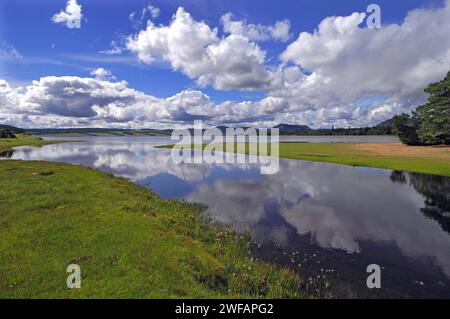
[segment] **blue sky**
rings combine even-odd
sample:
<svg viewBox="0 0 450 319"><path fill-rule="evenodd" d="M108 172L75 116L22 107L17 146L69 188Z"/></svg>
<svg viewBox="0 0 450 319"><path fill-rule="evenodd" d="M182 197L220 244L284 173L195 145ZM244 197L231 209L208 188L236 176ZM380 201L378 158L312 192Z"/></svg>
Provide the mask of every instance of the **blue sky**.
<svg viewBox="0 0 450 319"><path fill-rule="evenodd" d="M283 62L280 57L302 32L313 33L324 18L336 16L348 17L355 12L365 12L368 5L375 2L382 8L382 26L400 25L411 10L439 10L446 6L445 1L433 0L384 1L343 0L339 1L304 0L288 1L267 1L245 0L236 1L214 0L173 0L167 1L125 0L77 0L82 9L81 28L69 28L63 23L56 23L50 19L66 7L67 0L3 0L0 5L0 45L3 53L0 57L0 78L6 81L11 88L29 85L31 81L50 76L62 77L71 76L82 78L92 77L91 72L98 68L103 68L113 74L115 81L126 81L129 88L160 99L165 99L187 90L197 91L207 96L210 103L217 105L229 101L238 103L245 101L257 103L280 90L261 85L250 89L236 85L223 87L219 84L199 84L199 72L186 70L187 66L175 67L176 62L171 57L161 56L150 62L141 60L138 55L143 53L140 48L134 51L126 48L126 39L146 30L146 19L151 19L155 27L169 26L178 8L182 6L196 23L203 22L212 29L217 28L217 38L222 39L228 36L221 21L222 15L231 12L233 21L243 21L244 25L252 24L266 26L274 25L278 21L289 21L289 39L281 41L272 39L260 41L250 39L264 54L263 68L272 71L283 66L294 66L302 68L309 64L304 56L297 58L294 53ZM279 118L264 111L258 119L242 117L230 120L230 116L224 116L224 121L270 123L279 120L305 121L316 127L331 124L343 125L366 124L376 119L357 119L355 114L349 115L348 109L339 116L338 105L306 105L296 110L293 106L296 102L285 102L293 105L284 107L274 107L274 112L280 113ZM362 108L381 103L393 96L390 86L384 93L381 89L372 90L365 88L354 96L348 97L341 91L333 94L343 95L341 103ZM138 27L130 19L130 13L135 12L138 17L144 8L150 6L160 9L156 17L147 16ZM321 107L327 107L337 114L321 121L309 115L317 111ZM100 52L111 49L112 41L122 48L121 54L108 55ZM441 57L447 48L443 48L438 53L430 52L430 58L434 55ZM319 70L323 67L314 62L310 64ZM414 98L413 92L409 92L405 100ZM330 39L325 37L319 41L330 43ZM334 65L341 63L335 58ZM428 81L429 77L424 75L424 81ZM363 105L356 106L359 102L364 101ZM421 92L416 92L419 100ZM401 103L397 99L391 103ZM439 72L431 78L440 76ZM16 56L11 56L12 49ZM359 52L352 52L356 57ZM304 95L300 91L295 94ZM305 95L313 94L306 91ZM386 115L399 111L395 110Z"/></svg>

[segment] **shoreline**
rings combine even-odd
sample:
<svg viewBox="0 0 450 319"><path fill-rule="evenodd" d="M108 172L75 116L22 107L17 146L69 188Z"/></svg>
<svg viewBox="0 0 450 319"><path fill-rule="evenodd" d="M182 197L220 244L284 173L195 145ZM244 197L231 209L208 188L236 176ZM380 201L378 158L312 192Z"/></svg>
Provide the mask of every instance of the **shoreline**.
<svg viewBox="0 0 450 319"><path fill-rule="evenodd" d="M0 298L193 298L298 298L331 297L325 291L323 296L308 294L301 289L302 281L298 274L286 268L254 259L251 254L249 239L222 225L211 223L198 213L205 208L200 204L192 204L177 200L162 199L150 190L119 177L81 166L42 161L0 160L0 177L10 185L1 189L0 213L0 233L4 236L0 246L0 270L3 279L0 283ZM69 290L66 286L66 266L77 263L86 276L82 278L82 289ZM29 145L30 139L15 142L14 146ZM34 146L46 145L35 140ZM0 150L9 149L0 143Z"/></svg>
<svg viewBox="0 0 450 319"><path fill-rule="evenodd" d="M279 157L289 159L328 163L357 167L363 167L376 168L409 172L445 176L450 176L450 146L406 146L399 142L359 142L321 143L287 142L279 142ZM196 145L162 145L158 148L164 148L183 147L187 148L194 147L200 147ZM217 145L217 147L226 152L237 152L237 149L231 150L227 150L225 146ZM248 154L248 146L247 144L245 153ZM202 147L205 148L206 143Z"/></svg>

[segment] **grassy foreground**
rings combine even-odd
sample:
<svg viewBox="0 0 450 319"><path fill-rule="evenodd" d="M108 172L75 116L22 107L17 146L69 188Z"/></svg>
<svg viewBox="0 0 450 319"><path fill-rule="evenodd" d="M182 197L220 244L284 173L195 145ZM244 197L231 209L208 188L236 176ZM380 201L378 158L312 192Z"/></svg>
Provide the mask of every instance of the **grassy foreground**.
<svg viewBox="0 0 450 319"><path fill-rule="evenodd" d="M250 257L248 243L243 237L217 226L209 225L197 214L203 207L174 200L163 200L148 190L125 180L86 168L66 164L35 161L7 161L0 161L0 298L79 298L210 297L264 297L285 298L299 297L300 278L289 271L254 260ZM66 286L66 267L73 262L81 266L82 289L69 290Z"/></svg>
<svg viewBox="0 0 450 319"><path fill-rule="evenodd" d="M391 142L385 143L300 143L296 142L288 143L279 143L279 157L284 158L311 161L333 163L354 166L373 167L387 169L439 175L450 176L450 146L429 146L425 147L415 146L407 146L400 143ZM227 149L223 145L223 150L228 151L232 151ZM246 145L246 153L248 153L248 145ZM162 147L172 147L170 144ZM234 152L238 151L235 146ZM222 147L220 144L215 146Z"/></svg>

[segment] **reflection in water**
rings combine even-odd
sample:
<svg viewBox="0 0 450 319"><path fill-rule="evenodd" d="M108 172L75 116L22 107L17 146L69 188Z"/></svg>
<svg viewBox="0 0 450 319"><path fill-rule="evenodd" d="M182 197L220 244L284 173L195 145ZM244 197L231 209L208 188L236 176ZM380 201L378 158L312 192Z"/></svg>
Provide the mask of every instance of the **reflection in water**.
<svg viewBox="0 0 450 319"><path fill-rule="evenodd" d="M412 286L417 282L426 282L429 295L450 296L450 259L449 210L450 178L444 177L351 167L329 164L289 160L281 160L279 173L272 175L261 175L257 164L236 165L222 164L193 164L175 165L170 158L170 150L154 148L155 142L150 139L121 142L120 138L106 140L99 138L86 143L55 144L39 148L27 148L18 150L8 156L14 159L59 161L85 165L118 175L151 188L163 197L175 197L206 204L208 214L218 221L233 225L240 231L251 230L253 239L269 247L281 247L287 250L311 251L315 255L320 252L323 258L316 267L321 271L327 261L334 266L340 264L343 272L347 271L360 273L364 282L365 268L369 263L377 263L389 270L385 275L393 280L390 289L405 289L414 293ZM298 256L294 264L299 267L305 264L306 256ZM273 254L267 250L261 253L266 258L276 260ZM386 279L385 285L391 285Z"/></svg>
<svg viewBox="0 0 450 319"><path fill-rule="evenodd" d="M434 175L429 175L413 173L407 173L396 171L391 172L391 181L399 183L406 184L409 178L410 184L421 194L424 196L424 201L425 207L421 208L421 211L429 218L437 221L441 225L442 229L448 233L450 233L450 178Z"/></svg>
<svg viewBox="0 0 450 319"><path fill-rule="evenodd" d="M7 150L5 151L1 151L0 154L0 158L11 158L13 154L14 150Z"/></svg>

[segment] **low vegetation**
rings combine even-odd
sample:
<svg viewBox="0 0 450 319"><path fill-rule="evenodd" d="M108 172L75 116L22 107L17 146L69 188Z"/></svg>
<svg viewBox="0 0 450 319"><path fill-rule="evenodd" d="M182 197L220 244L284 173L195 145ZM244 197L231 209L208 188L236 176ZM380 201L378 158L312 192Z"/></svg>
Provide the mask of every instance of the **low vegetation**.
<svg viewBox="0 0 450 319"><path fill-rule="evenodd" d="M18 161L6 160L0 162L0 276L0 298L96 298L195 297L206 298L226 297L287 298L304 297L300 292L300 278L290 271L252 259L249 252L249 241L244 237L222 227L210 224L197 213L204 207L175 200L163 200L148 190L125 180L90 169L66 164L35 161ZM66 267L73 262L81 267L82 289L69 290L66 286ZM44 142L31 136L22 138L22 143L40 145ZM10 141L0 141L2 149L18 144Z"/></svg>

